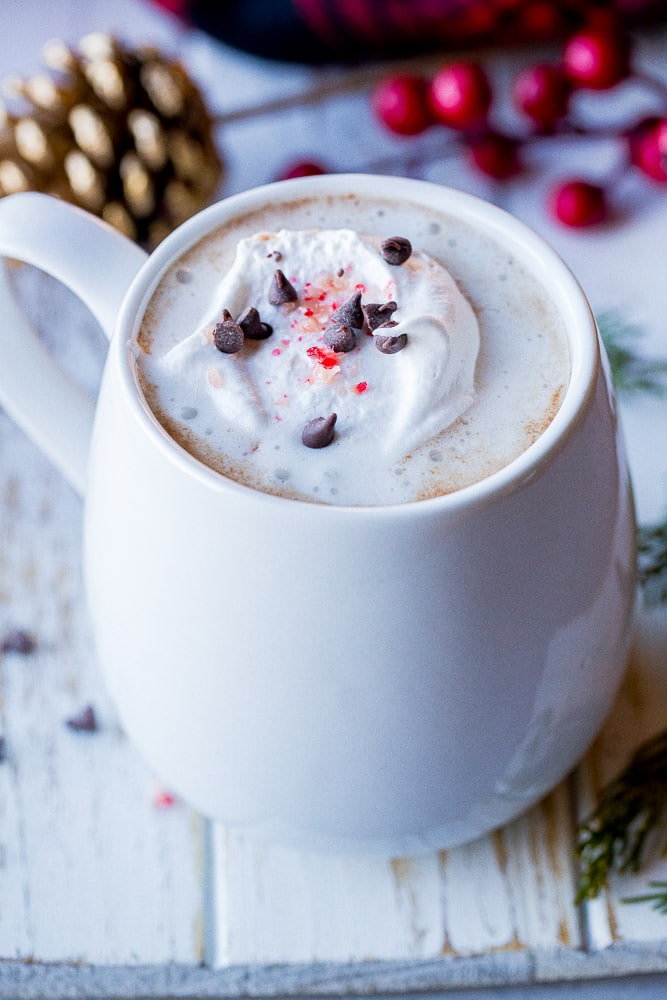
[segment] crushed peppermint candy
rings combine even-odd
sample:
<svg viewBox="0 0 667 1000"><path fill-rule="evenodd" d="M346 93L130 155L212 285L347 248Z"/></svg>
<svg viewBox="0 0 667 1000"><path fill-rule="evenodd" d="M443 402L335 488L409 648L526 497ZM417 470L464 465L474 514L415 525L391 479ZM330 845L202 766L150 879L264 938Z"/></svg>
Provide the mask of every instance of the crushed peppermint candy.
<svg viewBox="0 0 667 1000"><path fill-rule="evenodd" d="M339 367L339 361L334 350L330 349L324 349L315 345L308 348L306 352L307 356L316 361L321 366L326 369L334 369Z"/></svg>
<svg viewBox="0 0 667 1000"><path fill-rule="evenodd" d="M172 793L164 789L158 789L153 798L153 804L156 809L169 809L176 805L176 798Z"/></svg>

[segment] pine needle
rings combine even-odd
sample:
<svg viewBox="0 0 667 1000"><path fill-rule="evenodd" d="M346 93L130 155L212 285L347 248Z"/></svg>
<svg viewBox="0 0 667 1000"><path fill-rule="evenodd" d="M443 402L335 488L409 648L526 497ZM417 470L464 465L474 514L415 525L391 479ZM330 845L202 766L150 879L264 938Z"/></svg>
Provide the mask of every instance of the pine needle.
<svg viewBox="0 0 667 1000"><path fill-rule="evenodd" d="M667 730L664 730L638 748L625 769L604 788L592 813L579 825L576 852L580 865L580 873L576 896L577 903L597 897L606 886L611 873L637 872L643 860L648 834L657 829L667 808ZM662 850L663 856L667 856L667 835Z"/></svg>
<svg viewBox="0 0 667 1000"><path fill-rule="evenodd" d="M617 311L609 311L597 315L598 327L609 358L614 384L619 393L627 394L639 392L646 392L656 395L663 395L667 390L667 360L647 359L637 353L636 342L643 334L641 327L626 322Z"/></svg>
<svg viewBox="0 0 667 1000"><path fill-rule="evenodd" d="M657 891L637 896L623 898L620 902L627 903L651 903L653 909L662 914L667 915L667 881L654 880L648 882L648 887L657 890Z"/></svg>
<svg viewBox="0 0 667 1000"><path fill-rule="evenodd" d="M667 520L657 524L649 526L639 526L637 533L637 557L638 579L644 604L648 608L655 607L667 601Z"/></svg>

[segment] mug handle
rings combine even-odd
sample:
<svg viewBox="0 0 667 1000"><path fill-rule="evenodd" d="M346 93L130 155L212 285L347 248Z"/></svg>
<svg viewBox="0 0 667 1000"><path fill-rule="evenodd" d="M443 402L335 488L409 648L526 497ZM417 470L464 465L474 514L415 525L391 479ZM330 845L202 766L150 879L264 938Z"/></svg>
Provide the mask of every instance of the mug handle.
<svg viewBox="0 0 667 1000"><path fill-rule="evenodd" d="M110 341L121 304L131 283L148 256L145 252L110 226L88 213L54 197L34 192L24 192L0 198L0 255L32 265L50 274L71 289L88 307ZM61 370L16 304L11 292L5 267L0 261L0 404L6 411L62 472L81 496L85 491L86 471L96 403Z"/></svg>

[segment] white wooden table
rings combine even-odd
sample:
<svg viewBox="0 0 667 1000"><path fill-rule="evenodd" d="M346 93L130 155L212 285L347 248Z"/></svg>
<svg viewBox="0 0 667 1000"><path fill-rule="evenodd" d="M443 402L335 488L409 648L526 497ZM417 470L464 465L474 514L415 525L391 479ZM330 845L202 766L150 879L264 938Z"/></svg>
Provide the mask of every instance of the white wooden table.
<svg viewBox="0 0 667 1000"><path fill-rule="evenodd" d="M667 724L667 612L641 613L628 675L604 731L577 772L534 809L506 828L464 848L416 858L372 859L321 856L251 843L243 834L209 823L180 802L160 807L160 787L121 732L98 675L81 585L81 502L6 416L0 414L0 634L16 626L35 632L38 647L29 656L7 653L0 660L0 730L8 754L0 766L0 997L192 997L433 992L475 987L585 981L601 997L591 982L613 977L607 996L620 997L620 976L667 972L667 919L646 906L622 904L621 898L643 890L649 878L667 878L667 862L656 861L639 876L615 879L608 893L582 908L574 907L573 831L578 818L639 742ZM575 235L549 223L541 204L546 177L574 168L602 169L612 152L568 147L536 153L535 181L496 187L472 175L460 158L439 156L437 135L405 142L380 133L368 110L369 71L352 75L265 64L188 33L137 0L108 3L65 0L24 0L3 5L0 39L0 75L37 70L41 43L56 35L74 43L86 31L111 28L131 42L151 41L182 56L226 121L218 136L228 167L222 194L273 179L292 159L315 157L337 170L407 171L493 198L528 221L553 242L580 277L596 311L616 310L645 331L641 347L650 356L667 356L667 194L628 179L624 194L631 218L617 226ZM94 393L105 347L90 317L67 295L38 276L23 276L36 321L72 372ZM667 400L643 398L621 402L641 521L655 521L667 512ZM667 76L667 34L642 39L642 59ZM73 732L64 722L91 702L101 725L96 733ZM491 66L500 82L514 66L501 53Z"/></svg>

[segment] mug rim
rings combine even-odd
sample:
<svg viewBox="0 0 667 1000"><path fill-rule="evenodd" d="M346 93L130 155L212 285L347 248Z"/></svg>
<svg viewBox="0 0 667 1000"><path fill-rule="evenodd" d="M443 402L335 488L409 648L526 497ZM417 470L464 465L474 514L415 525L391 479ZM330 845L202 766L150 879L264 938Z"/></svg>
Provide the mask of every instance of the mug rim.
<svg viewBox="0 0 667 1000"><path fill-rule="evenodd" d="M277 181L228 196L197 213L174 230L152 252L130 286L118 316L110 351L118 350L122 385L135 415L160 451L209 488L231 489L262 503L294 504L314 510L409 513L454 510L475 506L509 493L535 477L559 454L585 413L598 376L600 361L596 322L583 289L564 260L544 238L511 213L475 195L429 181L401 177L356 173L320 175ZM469 485L436 496L386 504L334 504L278 495L243 484L209 467L178 444L156 418L141 388L136 370L136 340L145 311L162 276L176 260L228 219L254 209L271 198L286 202L306 198L341 195L410 200L443 211L480 226L493 237L510 241L510 250L546 284L534 264L550 271L548 288L562 316L569 347L570 377L560 407L547 427L526 449L499 469Z"/></svg>

